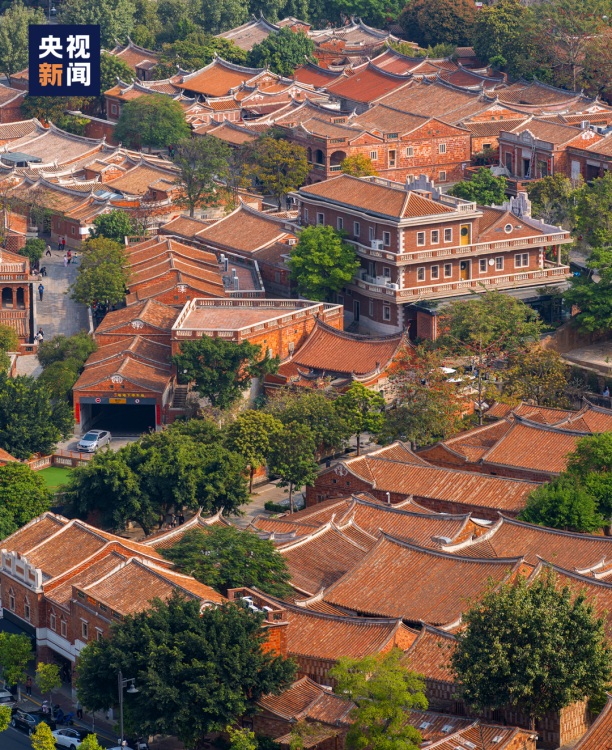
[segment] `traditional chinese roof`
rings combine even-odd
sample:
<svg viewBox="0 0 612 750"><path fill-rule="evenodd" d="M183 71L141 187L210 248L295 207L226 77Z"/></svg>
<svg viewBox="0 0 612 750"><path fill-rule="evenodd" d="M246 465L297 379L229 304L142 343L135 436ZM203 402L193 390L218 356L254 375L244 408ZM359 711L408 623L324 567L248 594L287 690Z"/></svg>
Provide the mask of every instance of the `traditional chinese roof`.
<svg viewBox="0 0 612 750"><path fill-rule="evenodd" d="M393 617L400 617L406 621L417 623L421 621L436 625L444 625L457 622L466 608L494 584L502 583L518 572L523 562L521 557L482 559L455 556L451 554L410 544L383 533L378 542L356 567L349 571L325 592L324 599L331 604L363 615Z"/></svg>
<svg viewBox="0 0 612 750"><path fill-rule="evenodd" d="M278 695L267 695L256 702L260 708L279 717L285 721L294 722L309 720L336 726L345 726L349 724L349 716L355 705L351 702L326 690L308 677L302 677Z"/></svg>
<svg viewBox="0 0 612 750"><path fill-rule="evenodd" d="M200 231L210 225L211 222L189 217L182 215L164 224L159 231L165 234L170 234L186 238L192 238Z"/></svg>
<svg viewBox="0 0 612 750"><path fill-rule="evenodd" d="M135 386L157 393L164 393L172 379L171 365L145 362L128 350L119 357L85 367L74 386L72 391L91 390L101 390L106 392L107 388L106 383L110 380L115 380L120 384L126 381Z"/></svg>
<svg viewBox="0 0 612 750"><path fill-rule="evenodd" d="M124 327L135 322L141 322L164 331L169 331L179 314L176 309L153 300L148 300L140 304L107 313L96 330L97 334L109 332L115 329Z"/></svg>
<svg viewBox="0 0 612 750"><path fill-rule="evenodd" d="M239 26L219 34L217 36L231 41L243 50L250 51L256 45L265 40L271 33L275 33L279 31L280 27L266 20L263 16L257 18L254 16L247 22Z"/></svg>
<svg viewBox="0 0 612 750"><path fill-rule="evenodd" d="M135 45L132 41L128 39L128 44L123 46L118 45L109 53L119 58L134 70L139 69L148 69L159 62L160 53Z"/></svg>
<svg viewBox="0 0 612 750"><path fill-rule="evenodd" d="M584 736L580 739L574 747L574 750L610 750L612 747L612 696L608 695L607 703Z"/></svg>
<svg viewBox="0 0 612 750"><path fill-rule="evenodd" d="M120 358L128 354L144 362L164 367L170 364L171 350L169 346L136 335L130 339L126 338L100 347L88 357L84 367L97 365L113 359Z"/></svg>
<svg viewBox="0 0 612 750"><path fill-rule="evenodd" d="M319 66L311 62L308 62L295 70L293 75L294 79L302 83L308 84L320 88L325 88L332 82L343 76L342 72L330 70Z"/></svg>
<svg viewBox="0 0 612 750"><path fill-rule="evenodd" d="M173 191L177 189L176 182L177 172L169 161L167 164L159 167L149 163L144 163L138 164L121 176L104 183L104 188L132 196L141 196L147 193L154 183L161 179L166 181L164 188L165 191Z"/></svg>
<svg viewBox="0 0 612 750"><path fill-rule="evenodd" d="M529 118L511 129L507 127L503 129L516 135L527 133L531 134L532 138L550 143L559 148L576 139L581 139L585 141L585 146L598 142L603 137L589 129L585 130L568 125L551 122L547 120L542 120L535 118Z"/></svg>
<svg viewBox="0 0 612 750"><path fill-rule="evenodd" d="M365 65L354 69L352 75L340 78L327 84L326 89L334 97L364 103L369 103L398 88L406 83L409 79L407 75L402 76L386 72L370 63L366 63Z"/></svg>
<svg viewBox="0 0 612 750"><path fill-rule="evenodd" d="M181 89L213 97L225 96L246 82L252 82L265 73L268 77L277 78L264 69L250 68L230 63L217 57L208 65L193 73L182 76L178 85Z"/></svg>
<svg viewBox="0 0 612 750"><path fill-rule="evenodd" d="M158 533L148 537L143 543L146 546L156 549L166 549L170 548L179 542L187 532L195 530L201 530L205 531L214 526L220 526L225 527L230 525L222 515L222 511L207 517L202 517L200 509L198 512L189 520L175 528L158 532Z"/></svg>

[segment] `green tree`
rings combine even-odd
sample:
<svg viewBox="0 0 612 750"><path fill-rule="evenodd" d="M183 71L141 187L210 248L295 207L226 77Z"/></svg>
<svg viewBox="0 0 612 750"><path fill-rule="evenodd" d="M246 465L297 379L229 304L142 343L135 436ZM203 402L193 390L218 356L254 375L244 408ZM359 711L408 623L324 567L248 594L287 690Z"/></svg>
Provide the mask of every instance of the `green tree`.
<svg viewBox="0 0 612 750"><path fill-rule="evenodd" d="M29 238L26 242L24 247L19 250L19 254L29 259L31 264L33 264L41 259L45 251L46 245L45 241L41 239Z"/></svg>
<svg viewBox="0 0 612 750"><path fill-rule="evenodd" d="M493 710L511 707L530 717L533 729L536 721L550 711L558 711L575 701L600 694L609 683L611 675L612 657L604 632L603 619L595 617L593 604L587 600L584 592L576 594L567 586L561 586L552 571L543 571L533 584L521 577L485 594L463 617L465 627L457 635L457 647L451 658L464 700L479 710Z"/></svg>
<svg viewBox="0 0 612 750"><path fill-rule="evenodd" d="M262 368L273 370L277 360L261 360L261 347L254 345L247 341L237 343L218 338L204 336L198 339L182 342L181 351L173 357L173 361L185 381L193 381L199 394L210 401L213 406L225 409L235 402L250 385L253 377L257 377Z"/></svg>
<svg viewBox="0 0 612 750"><path fill-rule="evenodd" d="M102 746L99 743L96 734L88 734L81 742L79 746L79 750L103 750Z"/></svg>
<svg viewBox="0 0 612 750"><path fill-rule="evenodd" d="M607 172L602 178L595 179L590 183L585 183L574 192L574 233L579 244L584 248L606 248L612 247L612 174Z"/></svg>
<svg viewBox="0 0 612 750"><path fill-rule="evenodd" d="M140 524L146 535L170 509L188 508L195 511L200 508L207 514L223 509L227 513L236 512L240 506L249 501L245 477L246 463L243 457L228 450L219 443L206 443L181 431L170 429L144 436L140 441L127 445L116 452L100 451L87 465L74 470L65 489L65 497L72 514L85 518L91 511L98 511L105 525L121 530L130 519Z"/></svg>
<svg viewBox="0 0 612 750"><path fill-rule="evenodd" d="M399 355L389 376L396 396L394 407L385 413L385 422L379 433L379 441L386 443L396 440L408 441L415 445L424 446L448 437L461 428L462 399L458 393L455 384L449 382L442 369L444 358L442 351L432 351L426 345L422 344L416 347L406 347Z"/></svg>
<svg viewBox="0 0 612 750"><path fill-rule="evenodd" d="M219 198L219 189L217 182L225 177L229 167L230 147L223 141L212 136L202 136L194 138L188 138L179 142L176 146L173 159L180 172L177 182L180 189L180 193L176 201L178 205L189 208L189 216L193 217L197 207L217 203Z"/></svg>
<svg viewBox="0 0 612 750"><path fill-rule="evenodd" d="M29 376L18 376L14 378L0 376L0 446L18 459L29 459L34 453L49 454L62 437L68 437L72 432L74 425L74 419L70 409L52 403L48 392L44 386Z"/></svg>
<svg viewBox="0 0 612 750"><path fill-rule="evenodd" d="M124 246L126 237L138 233L138 228L137 224L131 216L124 211L118 209L114 209L109 212L98 215L93 222L94 226L90 231L92 239L105 238Z"/></svg>
<svg viewBox="0 0 612 750"><path fill-rule="evenodd" d="M78 380L81 369L77 361L71 360L65 360L67 361L55 362L45 368L38 378L38 382L44 385L53 401L61 400L72 404L72 389L74 385Z"/></svg>
<svg viewBox="0 0 612 750"><path fill-rule="evenodd" d="M26 679L26 670L28 663L32 657L32 641L26 634L12 634L4 631L0 633L0 663L2 670L2 675L5 683L11 686L16 685L22 682Z"/></svg>
<svg viewBox="0 0 612 750"><path fill-rule="evenodd" d="M566 474L577 481L596 499L599 512L610 522L612 518L612 432L586 436L579 440L575 452L569 455Z"/></svg>
<svg viewBox="0 0 612 750"><path fill-rule="evenodd" d="M556 351L542 349L538 344L509 357L508 368L504 374L504 394L520 400L526 400L545 406L568 407L568 401L566 393L569 377L569 367Z"/></svg>
<svg viewBox="0 0 612 750"><path fill-rule="evenodd" d="M52 338L40 343L38 348L37 355L40 364L45 369L55 362L74 361L79 362L79 367L82 366L90 355L97 350L97 343L85 330L68 337L62 334L59 334Z"/></svg>
<svg viewBox="0 0 612 750"><path fill-rule="evenodd" d="M100 61L101 94L117 85L117 78L128 83L132 81L135 77L134 70L128 66L126 62L121 58L103 51Z"/></svg>
<svg viewBox="0 0 612 750"><path fill-rule="evenodd" d="M369 656L361 659L341 657L329 674L337 683L335 692L342 697L355 703L356 707L351 714L352 723L346 737L347 747L356 750L418 750L421 746L421 734L406 721L406 712L411 709L424 710L429 706L424 693L425 685L422 676L408 670L402 664L403 652L396 647L388 653Z"/></svg>
<svg viewBox="0 0 612 750"><path fill-rule="evenodd" d="M116 304L124 300L129 279L129 275L126 266L126 257L124 247L117 242L101 237L88 240L84 245L83 251L75 280L70 288L72 299L83 304L91 305L95 302L102 302L108 304Z"/></svg>
<svg viewBox="0 0 612 750"><path fill-rule="evenodd" d="M245 728L235 728L229 725L228 725L225 730L229 738L230 746L231 750L257 750L258 744L255 733Z"/></svg>
<svg viewBox="0 0 612 750"><path fill-rule="evenodd" d="M246 0L202 0L201 5L200 18L200 22L206 32L213 34L217 34L239 26L247 20L249 15L249 6Z"/></svg>
<svg viewBox="0 0 612 750"><path fill-rule="evenodd" d="M531 73L533 69L533 58L537 48L535 26L532 9L518 0L500 0L494 4L483 6L476 15L473 40L474 48L480 60L499 68L504 68L510 75L518 77Z"/></svg>
<svg viewBox="0 0 612 750"><path fill-rule="evenodd" d="M53 692L61 687L62 683L60 675L59 666L55 663L46 663L40 662L37 664L35 681L41 693L49 695L49 705L52 705L52 696Z"/></svg>
<svg viewBox="0 0 612 750"><path fill-rule="evenodd" d="M215 37L200 31L194 31L184 39L180 39L163 45L160 60L154 71L155 79L164 79L175 75L178 67L184 70L197 70L209 64L216 55L230 62L238 64L246 64L247 53L230 40Z"/></svg>
<svg viewBox="0 0 612 750"><path fill-rule="evenodd" d="M55 750L55 740L50 727L46 722L40 722L31 737L32 746L33 750Z"/></svg>
<svg viewBox="0 0 612 750"><path fill-rule="evenodd" d="M12 714L11 706L3 705L0 708L0 733L6 730L10 725Z"/></svg>
<svg viewBox="0 0 612 750"><path fill-rule="evenodd" d="M308 226L301 230L297 244L291 253L288 263L291 276L300 294L310 299L331 301L334 295L352 280L360 264L353 246L343 241L342 236L332 226Z"/></svg>
<svg viewBox="0 0 612 750"><path fill-rule="evenodd" d="M202 607L199 600L187 600L176 594L166 603L156 600L148 610L124 617L121 623L112 623L112 638L90 642L81 653L77 693L82 703L91 710L106 710L116 702L118 670L135 677L139 692L129 698L129 720L137 734L161 734L177 736L186 745L192 747L211 731L220 731L240 717L252 711L261 696L280 693L295 677L294 663L261 648L266 636L261 624L264 617L235 604L218 607Z"/></svg>
<svg viewBox="0 0 612 750"><path fill-rule="evenodd" d="M493 363L501 358L518 355L528 349L539 337L541 329L541 321L537 313L523 302L498 291L491 291L483 294L477 294L467 301L455 300L445 308L443 314L439 316L440 345L445 346L450 353L457 356L469 356L477 370L477 381L479 412L479 420L482 424L482 406L487 390L486 378L493 376Z"/></svg>
<svg viewBox="0 0 612 750"><path fill-rule="evenodd" d="M321 456L325 456L340 450L347 444L350 437L354 432L354 425L348 415L336 408L335 402L326 393L319 391L283 389L267 402L265 409L268 413L272 414L285 425L292 423L298 423L309 428L315 443L315 452Z"/></svg>
<svg viewBox="0 0 612 750"><path fill-rule="evenodd" d="M364 154L358 153L344 159L341 164L341 172L356 177L375 176L377 173L370 158Z"/></svg>
<svg viewBox="0 0 612 750"><path fill-rule="evenodd" d="M209 530L204 531L198 530L188 531L177 544L164 551L164 555L170 560L185 574L192 575L198 580L225 595L229 589L242 586L255 587L262 591L278 597L288 596L291 592L291 588L288 584L290 576L285 559L276 549L273 542L259 538L256 534L246 532L233 526L211 526Z"/></svg>
<svg viewBox="0 0 612 750"><path fill-rule="evenodd" d="M36 118L45 123L51 122L55 123L59 121L64 117L67 110L80 110L87 100L79 97L33 97L28 94L22 101L21 108L22 113L25 118ZM31 210L29 218L33 218Z"/></svg>
<svg viewBox="0 0 612 750"><path fill-rule="evenodd" d="M476 14L474 4L466 0L411 0L402 12L399 18L399 22L407 39L417 42L421 47L441 43L451 43L459 46L471 44Z"/></svg>
<svg viewBox="0 0 612 750"><path fill-rule="evenodd" d="M28 66L28 30L30 24L41 24L45 22L44 14L40 8L26 7L21 0L15 0L0 17L0 72L7 76L22 70Z"/></svg>
<svg viewBox="0 0 612 750"><path fill-rule="evenodd" d="M270 441L274 434L282 429L282 423L272 415L261 411L249 410L240 414L234 422L229 426L226 436L226 445L233 451L243 456L249 467L249 492L252 493L253 485L253 479L255 471L266 463L267 457L270 451Z"/></svg>
<svg viewBox="0 0 612 750"><path fill-rule="evenodd" d="M316 444L312 431L307 425L296 422L292 422L285 425L283 430L275 435L271 442L271 449L269 457L269 473L278 475L280 479L277 486L288 487L290 512L294 512L293 494L295 489L313 483L318 473L318 466L314 458Z"/></svg>
<svg viewBox="0 0 612 750"><path fill-rule="evenodd" d="M571 180L560 172L528 184L527 189L532 205L532 215L547 223L557 226L562 226L567 229L571 228L572 222L574 187Z"/></svg>
<svg viewBox="0 0 612 750"><path fill-rule="evenodd" d="M596 499L572 477L562 476L549 483L541 485L529 496L526 507L519 515L520 520L548 527L577 532L592 532L602 528L605 522L604 518L598 513Z"/></svg>
<svg viewBox="0 0 612 750"><path fill-rule="evenodd" d="M5 538L16 531L31 520L49 509L52 495L47 488L44 480L38 473L31 470L29 466L15 462L10 462L0 467L0 540Z"/></svg>
<svg viewBox="0 0 612 750"><path fill-rule="evenodd" d="M589 273L571 277L569 289L564 293L564 299L567 305L576 306L579 311L573 319L580 330L591 333L608 331L612 326L612 250L605 248L594 248L586 262Z"/></svg>
<svg viewBox="0 0 612 750"><path fill-rule="evenodd" d="M0 324L0 373L6 373L10 365L10 359L8 356L8 352L16 352L19 348L19 341L17 333L13 327L4 324Z"/></svg>
<svg viewBox="0 0 612 750"><path fill-rule="evenodd" d="M303 32L296 32L287 27L283 27L278 32L270 34L262 42L255 44L248 54L247 61L251 67L265 67L282 76L291 76L297 67L301 66L308 60L314 60L313 56L315 48L314 42Z"/></svg>
<svg viewBox="0 0 612 750"><path fill-rule="evenodd" d="M100 25L101 44L104 49L112 49L118 41L125 43L134 25L135 5L129 0L97 0L94 4L87 0L62 0L58 10L58 22L65 24L93 24Z"/></svg>
<svg viewBox="0 0 612 750"><path fill-rule="evenodd" d="M129 147L140 149L144 146L160 148L164 148L176 143L189 136L190 130L186 122L183 110L180 104L169 96L158 94L142 96L123 105L120 118L115 128L115 139Z"/></svg>
<svg viewBox="0 0 612 750"><path fill-rule="evenodd" d="M381 394L371 390L358 382L353 382L347 391L336 399L335 406L337 412L343 416L351 426L357 439L357 455L360 455L360 442L361 434L365 432L378 434L383 426L385 418L385 399Z"/></svg>
<svg viewBox="0 0 612 750"><path fill-rule="evenodd" d="M271 135L263 135L248 148L249 159L247 173L259 183L264 193L271 195L277 200L280 206L282 201L289 192L298 188L303 184L310 170L305 149L284 139L275 137Z"/></svg>
<svg viewBox="0 0 612 750"><path fill-rule="evenodd" d="M502 205L506 199L505 194L507 182L506 178L502 176L496 177L491 170L485 167L481 167L478 171L471 179L462 181L453 186L448 192L452 195L456 197L475 202L479 205L487 206L492 205Z"/></svg>

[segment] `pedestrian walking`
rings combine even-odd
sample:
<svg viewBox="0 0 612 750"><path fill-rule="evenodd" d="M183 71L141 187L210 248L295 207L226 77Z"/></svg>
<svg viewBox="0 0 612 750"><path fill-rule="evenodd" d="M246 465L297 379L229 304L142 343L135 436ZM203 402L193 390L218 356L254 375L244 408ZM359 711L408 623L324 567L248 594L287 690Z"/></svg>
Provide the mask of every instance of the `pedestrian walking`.
<svg viewBox="0 0 612 750"><path fill-rule="evenodd" d="M58 252L61 252L62 248L62 239L60 236L58 239Z"/></svg>
<svg viewBox="0 0 612 750"><path fill-rule="evenodd" d="M40 343L42 343L44 339L44 333L42 328L39 328L39 329L35 337L36 341Z"/></svg>
<svg viewBox="0 0 612 750"><path fill-rule="evenodd" d="M65 236L64 238L63 236L61 241L62 243L62 250L65 250L66 244Z"/></svg>
<svg viewBox="0 0 612 750"><path fill-rule="evenodd" d="M63 260L64 266L66 269L68 262L68 256L66 254L63 256Z"/></svg>
<svg viewBox="0 0 612 750"><path fill-rule="evenodd" d="M83 718L83 709L82 705L79 700L78 702L77 700L76 708L76 712L77 718L82 720Z"/></svg>
<svg viewBox="0 0 612 750"><path fill-rule="evenodd" d="M183 513L181 512L178 517L179 525L183 525L185 522L185 517Z"/></svg>
<svg viewBox="0 0 612 750"><path fill-rule="evenodd" d="M67 263L69 264L71 263L72 255L71 251L69 250L68 250L66 255L67 257Z"/></svg>
<svg viewBox="0 0 612 750"><path fill-rule="evenodd" d="M50 244L47 244L46 249L45 255L47 256L51 256L52 255L51 248Z"/></svg>
<svg viewBox="0 0 612 750"><path fill-rule="evenodd" d="M42 303L44 291L44 286L41 282L38 287L39 298Z"/></svg>
<svg viewBox="0 0 612 750"><path fill-rule="evenodd" d="M26 689L26 695L31 697L32 693L32 683L33 685L32 677L28 675L25 685Z"/></svg>

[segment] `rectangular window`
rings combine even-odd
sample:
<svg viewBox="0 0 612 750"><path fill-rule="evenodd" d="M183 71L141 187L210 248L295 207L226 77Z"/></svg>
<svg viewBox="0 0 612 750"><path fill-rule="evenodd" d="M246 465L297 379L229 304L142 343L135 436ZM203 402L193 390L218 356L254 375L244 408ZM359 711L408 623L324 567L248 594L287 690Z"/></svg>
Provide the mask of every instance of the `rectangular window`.
<svg viewBox="0 0 612 750"><path fill-rule="evenodd" d="M417 281L424 281L425 279L425 267L418 267L417 270Z"/></svg>
<svg viewBox="0 0 612 750"><path fill-rule="evenodd" d="M495 269L499 271L504 269L504 260L503 256L500 256L495 258Z"/></svg>
<svg viewBox="0 0 612 750"><path fill-rule="evenodd" d="M324 223L324 214L319 212L318 214L317 212L317 225L323 225Z"/></svg>
<svg viewBox="0 0 612 750"><path fill-rule="evenodd" d="M452 264L450 263L445 263L444 266L444 275L447 279L448 278L452 276Z"/></svg>
<svg viewBox="0 0 612 750"><path fill-rule="evenodd" d="M522 254L515 254L515 263L514 261L515 268L526 267L529 265L529 253L524 253Z"/></svg>
<svg viewBox="0 0 612 750"><path fill-rule="evenodd" d="M368 314L370 318L374 318L374 304L373 300L369 300L368 305Z"/></svg>
<svg viewBox="0 0 612 750"><path fill-rule="evenodd" d="M66 621L62 619L60 623L60 633L62 637L67 638L67 623Z"/></svg>
<svg viewBox="0 0 612 750"><path fill-rule="evenodd" d="M97 628L96 629L96 640L98 641L102 641L103 639L103 632L101 629Z"/></svg>
<svg viewBox="0 0 612 750"><path fill-rule="evenodd" d="M371 161L375 161L378 160L378 152L376 151L371 151L370 154L370 159Z"/></svg>
<svg viewBox="0 0 612 750"><path fill-rule="evenodd" d="M482 273L486 273L487 271L487 260L485 259L480 259L479 262L479 272Z"/></svg>
<svg viewBox="0 0 612 750"><path fill-rule="evenodd" d="M390 232L384 230L383 235L383 242L384 246L390 246L391 242Z"/></svg>
<svg viewBox="0 0 612 750"><path fill-rule="evenodd" d="M424 246L425 244L425 232L423 231L419 231L421 232L417 232L417 246Z"/></svg>
<svg viewBox="0 0 612 750"><path fill-rule="evenodd" d="M444 143L440 143L438 146L438 153L441 154L445 154L446 152L446 144Z"/></svg>
<svg viewBox="0 0 612 750"><path fill-rule="evenodd" d="M445 182L447 179L447 172L443 170L439 172L439 181L441 182Z"/></svg>
<svg viewBox="0 0 612 750"><path fill-rule="evenodd" d="M432 280L436 280L439 279L439 265L435 265L431 267L430 271Z"/></svg>
<svg viewBox="0 0 612 750"><path fill-rule="evenodd" d="M13 593L9 593L9 609L14 612L16 607L15 601L15 597Z"/></svg>
<svg viewBox="0 0 612 750"><path fill-rule="evenodd" d="M52 612L50 615L50 626L51 630L55 632L57 628L56 627L56 615Z"/></svg>
<svg viewBox="0 0 612 750"><path fill-rule="evenodd" d="M392 168L396 166L396 150L394 149L389 151L388 155L389 163L389 167Z"/></svg>
<svg viewBox="0 0 612 750"><path fill-rule="evenodd" d="M448 243L452 242L453 237L452 236L452 228L445 228L444 231L444 243Z"/></svg>
<svg viewBox="0 0 612 750"><path fill-rule="evenodd" d="M27 621L30 621L31 617L31 612L29 603L26 601L24 604L24 616Z"/></svg>
<svg viewBox="0 0 612 750"><path fill-rule="evenodd" d="M341 217L337 217L337 230L342 231L344 227L343 220L343 218Z"/></svg>
<svg viewBox="0 0 612 750"><path fill-rule="evenodd" d="M412 146L408 146L406 149L406 157L408 157L409 158L414 156L414 149Z"/></svg>
<svg viewBox="0 0 612 750"><path fill-rule="evenodd" d="M353 231L355 237L360 237L360 223L358 222L354 222Z"/></svg>
<svg viewBox="0 0 612 750"><path fill-rule="evenodd" d="M383 276L386 278L390 279L391 277L391 269L388 267L383 267Z"/></svg>
<svg viewBox="0 0 612 750"><path fill-rule="evenodd" d="M308 208L304 208L303 211L303 215L304 223L308 223L309 217L309 212Z"/></svg>
<svg viewBox="0 0 612 750"><path fill-rule="evenodd" d="M386 321L390 321L391 319L391 312L390 307L385 305L384 307L383 305L383 320Z"/></svg>
<svg viewBox="0 0 612 750"><path fill-rule="evenodd" d="M486 150L491 149L491 143L484 143L483 146L483 150Z"/></svg>
<svg viewBox="0 0 612 750"><path fill-rule="evenodd" d="M81 621L81 634L83 639L86 640L88 639L88 623L85 621Z"/></svg>
<svg viewBox="0 0 612 750"><path fill-rule="evenodd" d="M75 227L73 227L75 226L71 227L71 234L74 235L75 235Z"/></svg>
<svg viewBox="0 0 612 750"><path fill-rule="evenodd" d="M117 105L113 103L112 105L111 103L111 113L113 114L117 114Z"/></svg>
<svg viewBox="0 0 612 750"><path fill-rule="evenodd" d="M431 233L431 243L434 244L438 244L440 240L440 234L439 230L432 230Z"/></svg>
<svg viewBox="0 0 612 750"><path fill-rule="evenodd" d="M373 239L374 241L374 231L373 227L368 227L368 235L370 243Z"/></svg>

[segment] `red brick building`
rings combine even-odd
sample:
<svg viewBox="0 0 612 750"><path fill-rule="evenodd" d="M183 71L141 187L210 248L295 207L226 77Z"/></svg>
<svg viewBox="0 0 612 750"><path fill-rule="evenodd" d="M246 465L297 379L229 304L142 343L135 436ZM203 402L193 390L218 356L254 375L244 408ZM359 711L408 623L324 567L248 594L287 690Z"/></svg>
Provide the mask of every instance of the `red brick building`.
<svg viewBox="0 0 612 750"><path fill-rule="evenodd" d="M532 288L537 299L536 287L558 285L569 276L569 268L561 264L561 245L571 242L570 234L561 228L546 225L530 217L530 205L525 196L502 207L484 207L444 194L425 178L401 184L374 177L362 179L341 175L324 182L300 188L293 196L299 208L302 225L328 225L345 232L347 239L355 248L362 264L357 275L336 299L344 305L348 318L380 333L408 330L411 337L427 335L419 326L416 305L423 300L452 298L489 289L514 291Z"/></svg>
<svg viewBox="0 0 612 750"><path fill-rule="evenodd" d="M14 329L18 336L20 344L32 342L33 330L32 289L33 283L30 276L30 264L28 259L13 252L0 248L0 324L9 326ZM14 239L9 235L8 240Z"/></svg>

